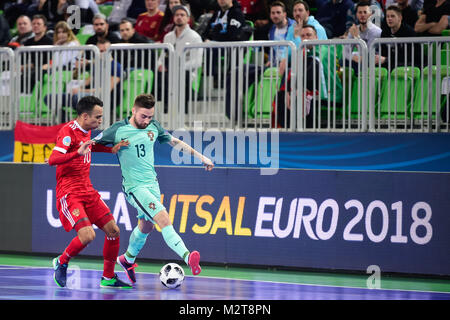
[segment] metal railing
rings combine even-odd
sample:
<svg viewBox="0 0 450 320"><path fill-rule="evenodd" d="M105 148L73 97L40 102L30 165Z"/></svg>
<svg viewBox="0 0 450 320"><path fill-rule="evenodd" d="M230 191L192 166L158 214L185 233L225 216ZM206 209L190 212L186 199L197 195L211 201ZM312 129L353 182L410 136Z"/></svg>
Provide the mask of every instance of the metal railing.
<svg viewBox="0 0 450 320"><path fill-rule="evenodd" d="M295 46L292 42L284 41L247 41L245 42L212 42L197 44L188 44L184 46L182 52L179 56L180 61L179 68L179 126L193 128L196 121L201 121L205 128L231 129L240 128L271 128L274 120L272 110L280 105L277 96L278 89L287 83L287 69L296 70L295 59L288 59L285 74L280 74L280 59L270 59L276 56L276 51L281 49L295 51ZM187 55L192 55L200 50L202 54L202 62L200 66L185 63ZM294 126L287 124L281 127L288 130L295 130ZM295 79L295 71L291 74Z"/></svg>
<svg viewBox="0 0 450 320"><path fill-rule="evenodd" d="M298 69L297 90L297 129L303 131L367 131L367 113L366 82L361 80L367 79L367 47L364 41L356 39L336 39L331 41L325 40L302 41L297 51ZM354 54L362 58L355 62L351 62Z"/></svg>
<svg viewBox="0 0 450 320"><path fill-rule="evenodd" d="M362 40L349 40L303 41L298 48L290 41L258 41L188 44L176 50L171 44L114 44L103 54L94 46L50 46L20 47L14 52L8 49L0 49L0 82L0 130L12 129L16 120L43 125L51 125L67 121L75 116L74 107L78 98L85 94L94 94L104 101L104 127L129 116L135 96L143 92L155 94L156 102L156 117L166 129L194 128L196 122L201 121L204 128L230 129L245 128L276 128L287 131L361 132L365 131L416 132L449 132L450 52L450 37L422 38L376 39L369 49ZM357 62L351 62L349 46L362 58ZM81 82L87 85L88 92L78 92L75 86ZM289 52L286 65L275 57L283 57ZM159 72L162 65L166 67L169 72ZM386 59L378 62L380 54Z"/></svg>
<svg viewBox="0 0 450 320"><path fill-rule="evenodd" d="M176 126L177 104L177 82L173 80L177 78L177 69L175 66L176 61L174 51L174 47L170 44L158 44L114 44L109 47L102 59L105 68L103 92L105 105L109 107L104 110L106 123L112 123L130 116L135 97L142 93L146 93L153 94L156 100L155 109L155 117L164 127L173 128ZM118 75L111 68L112 64L108 62L112 60L120 64L121 71ZM112 88L108 77L118 77L119 83ZM161 72L159 66L165 65L167 72ZM167 66L163 63L167 60Z"/></svg>
<svg viewBox="0 0 450 320"><path fill-rule="evenodd" d="M74 117L74 104L83 95L91 94L103 99L102 86L100 53L97 46L89 46L23 46L16 49L15 56L14 75L12 81L15 85L12 97L12 105L13 121L19 120L40 125L51 125L68 121ZM84 87L81 83L88 83L89 93L81 91Z"/></svg>
<svg viewBox="0 0 450 320"><path fill-rule="evenodd" d="M430 38L412 38L378 39L374 40L369 49L369 74L376 75L369 77L370 98L369 99L370 123L369 127L370 131L415 132L449 131L449 91L446 84L450 82L450 37L432 37ZM384 63L375 55L376 50L385 59Z"/></svg>
<svg viewBox="0 0 450 320"><path fill-rule="evenodd" d="M12 109L14 93L14 85L12 73L14 62L14 54L11 48L0 48L0 130L11 130L13 127L13 114Z"/></svg>

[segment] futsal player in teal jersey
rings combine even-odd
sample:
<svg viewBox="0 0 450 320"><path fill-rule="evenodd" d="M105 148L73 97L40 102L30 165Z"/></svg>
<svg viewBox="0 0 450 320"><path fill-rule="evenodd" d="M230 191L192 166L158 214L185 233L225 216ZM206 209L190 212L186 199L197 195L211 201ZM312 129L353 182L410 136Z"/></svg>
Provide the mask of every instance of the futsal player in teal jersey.
<svg viewBox="0 0 450 320"><path fill-rule="evenodd" d="M138 210L138 224L133 230L129 240L129 244L126 252L117 258L117 262L126 272L131 282L136 283L135 270L136 265L135 259L143 247L150 232L153 228L155 223L160 227L163 238L168 246L186 262L195 276L201 272L200 261L200 255L198 251L189 251L181 238L173 227L167 210L160 201L160 190L154 166L154 145L156 141L160 143L169 143L171 146L189 153L200 159L207 170L212 170L214 166L211 160L201 154L184 142L174 137L165 131L159 122L153 119L155 100L151 94L142 94L136 97L130 118L117 122L97 136L94 141L103 145L116 144L122 141L122 146L117 153L123 178L122 185L128 202Z"/></svg>

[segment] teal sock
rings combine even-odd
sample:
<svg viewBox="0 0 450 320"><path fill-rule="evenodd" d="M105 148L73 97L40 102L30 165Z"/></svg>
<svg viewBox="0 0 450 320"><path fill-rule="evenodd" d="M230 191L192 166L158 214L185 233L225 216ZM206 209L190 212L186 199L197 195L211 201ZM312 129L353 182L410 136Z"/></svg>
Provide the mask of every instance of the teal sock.
<svg viewBox="0 0 450 320"><path fill-rule="evenodd" d="M126 252L125 255L126 260L130 263L134 263L136 257L142 249L146 242L148 236L149 235L140 231L138 226L136 226L133 231L131 235L129 240L129 244Z"/></svg>
<svg viewBox="0 0 450 320"><path fill-rule="evenodd" d="M168 246L188 264L188 260L189 252L180 236L177 234L172 225L171 225L164 227L162 230L162 234L163 238Z"/></svg>

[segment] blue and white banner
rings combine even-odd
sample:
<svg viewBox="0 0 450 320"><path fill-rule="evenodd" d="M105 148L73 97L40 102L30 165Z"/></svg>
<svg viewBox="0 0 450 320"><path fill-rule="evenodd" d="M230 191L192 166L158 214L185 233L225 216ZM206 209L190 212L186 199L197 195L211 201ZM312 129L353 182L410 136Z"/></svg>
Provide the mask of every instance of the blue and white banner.
<svg viewBox="0 0 450 320"><path fill-rule="evenodd" d="M280 169L276 175L261 175L259 169L219 168L207 173L203 168L172 167L157 167L163 202L173 221L174 226L189 248L199 250L204 262L366 271L369 266L377 265L382 272L450 275L450 220L449 173L373 172L305 170ZM66 233L61 226L55 204L55 168L35 164L33 182L33 251L60 254L74 236L74 232ZM118 166L93 166L91 170L91 180L110 208L121 230L121 254L125 251L132 228L136 225L136 211L126 201L121 189L121 174ZM163 260L181 260L165 244L159 232L155 228L139 257ZM104 236L98 229L97 238L82 253L101 256Z"/></svg>

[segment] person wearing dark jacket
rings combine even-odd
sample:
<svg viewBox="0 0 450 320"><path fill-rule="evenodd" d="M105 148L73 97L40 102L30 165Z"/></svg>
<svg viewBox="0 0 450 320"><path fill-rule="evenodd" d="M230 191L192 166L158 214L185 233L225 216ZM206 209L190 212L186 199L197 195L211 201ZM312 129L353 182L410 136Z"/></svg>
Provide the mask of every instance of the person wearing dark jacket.
<svg viewBox="0 0 450 320"><path fill-rule="evenodd" d="M121 60L119 61L126 72L130 68L149 68L153 69L153 66L151 66L152 59L150 59L148 50L129 50L131 51L124 50L120 56ZM119 25L119 29L121 37L121 43L128 43L132 44L145 43L151 43L151 41L146 37L136 32L133 25L132 21L126 18L121 21Z"/></svg>
<svg viewBox="0 0 450 320"><path fill-rule="evenodd" d="M381 45L381 54L375 57L375 62L377 66L380 65L391 70L398 66L406 66L417 65L418 55L420 53L420 49L417 45L402 43L394 45ZM398 6L392 5L387 8L386 13L386 22L389 28L382 31L381 38L417 37L415 31L408 25L403 22L402 17L402 11Z"/></svg>
<svg viewBox="0 0 450 320"><path fill-rule="evenodd" d="M244 34L243 29L245 25L245 18L240 5L236 0L217 0L220 10L215 11L204 34L203 39L205 42L210 41L224 42L235 41L244 41L249 39L244 38ZM209 52L207 54L207 74L214 76L215 83L217 86L217 77L220 63L219 54L223 56L225 54L223 50L214 48ZM231 67L229 65L221 69L225 71ZM212 62L212 68L209 67L209 58ZM227 61L231 61L231 57L225 60Z"/></svg>
<svg viewBox="0 0 450 320"><path fill-rule="evenodd" d="M234 0L216 0L220 8L214 13L205 32L204 41L235 41L248 40L242 38L243 34L242 30L245 24L245 17L238 2Z"/></svg>

